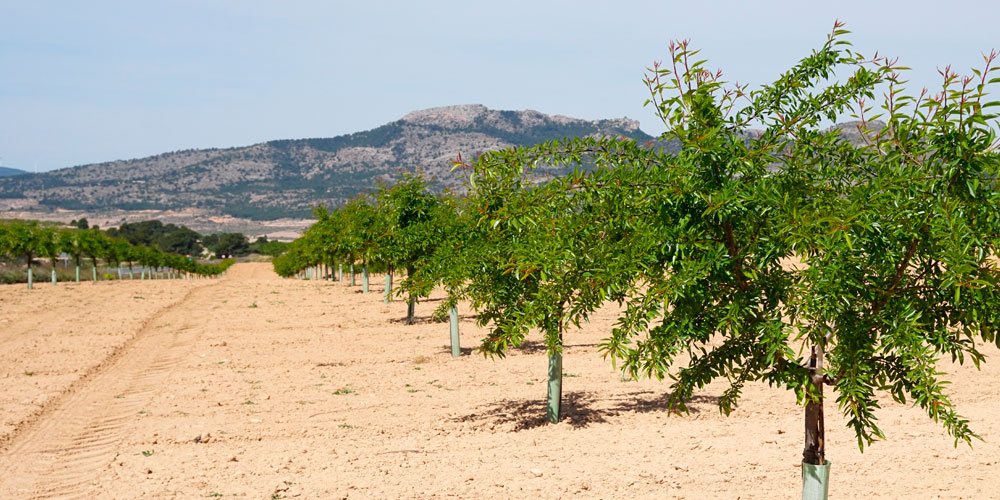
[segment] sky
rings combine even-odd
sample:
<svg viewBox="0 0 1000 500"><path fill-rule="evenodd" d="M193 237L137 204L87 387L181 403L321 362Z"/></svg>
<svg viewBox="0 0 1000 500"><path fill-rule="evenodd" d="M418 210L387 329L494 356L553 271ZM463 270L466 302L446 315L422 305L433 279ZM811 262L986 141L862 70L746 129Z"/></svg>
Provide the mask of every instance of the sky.
<svg viewBox="0 0 1000 500"><path fill-rule="evenodd" d="M757 86L768 83L823 43L837 19L853 32L846 37L859 52L897 56L909 68L912 89L939 86L937 69L949 64L964 73L982 65L982 53L1000 47L1000 3L983 1L943 2L905 2L713 1L434 1L158 0L90 1L0 0L0 165L34 172L196 148L244 146L269 140L335 136L370 129L398 119L413 110L457 104L483 104L492 109L531 110L586 119L629 117L640 121L642 130L657 136L664 128L644 101L649 96L642 77L652 62L667 59L669 41L689 38L711 67L723 70L724 80Z"/></svg>

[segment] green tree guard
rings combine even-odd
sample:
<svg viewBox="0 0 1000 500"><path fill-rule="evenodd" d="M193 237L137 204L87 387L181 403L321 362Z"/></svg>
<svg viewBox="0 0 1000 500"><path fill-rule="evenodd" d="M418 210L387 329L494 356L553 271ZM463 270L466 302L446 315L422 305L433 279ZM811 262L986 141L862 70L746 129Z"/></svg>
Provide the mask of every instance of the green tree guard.
<svg viewBox="0 0 1000 500"><path fill-rule="evenodd" d="M117 269L117 275L119 280L123 279L122 278L122 270L120 266Z"/></svg>
<svg viewBox="0 0 1000 500"><path fill-rule="evenodd" d="M369 279L368 268L367 264L363 264L362 271L362 281L363 293L367 294L369 291Z"/></svg>
<svg viewBox="0 0 1000 500"><path fill-rule="evenodd" d="M339 282L342 286L344 283L343 267L342 263L338 263L338 270Z"/></svg>
<svg viewBox="0 0 1000 500"><path fill-rule="evenodd" d="M825 465L814 465L803 462L802 467L802 478L803 482L802 495L802 500L828 500L830 462L826 461Z"/></svg>
<svg viewBox="0 0 1000 500"><path fill-rule="evenodd" d="M75 267L75 281L76 283L80 283L80 267L81 266L77 265Z"/></svg>
<svg viewBox="0 0 1000 500"><path fill-rule="evenodd" d="M457 306L453 305L449 310L450 325L451 347L452 356L456 358L461 356L461 352L460 347L459 328Z"/></svg>
<svg viewBox="0 0 1000 500"><path fill-rule="evenodd" d="M56 269L54 265L51 270L51 278L52 286L56 286L57 280L56 273Z"/></svg>
<svg viewBox="0 0 1000 500"><path fill-rule="evenodd" d="M562 391L562 356L561 352L553 352L549 354L548 375L547 405L546 416L547 420L552 423L559 423Z"/></svg>
<svg viewBox="0 0 1000 500"><path fill-rule="evenodd" d="M384 303L387 304L391 301L392 281L392 274L387 272L386 277L386 281L384 297Z"/></svg>
<svg viewBox="0 0 1000 500"><path fill-rule="evenodd" d="M27 279L28 279L27 286L28 284L28 289L33 289L33 273L29 263Z"/></svg>
<svg viewBox="0 0 1000 500"><path fill-rule="evenodd" d="M349 268L350 276L350 286L356 286L355 278L354 265L355 264L351 263Z"/></svg>
<svg viewBox="0 0 1000 500"><path fill-rule="evenodd" d="M92 269L92 279L95 283L98 279L96 266L93 266Z"/></svg>

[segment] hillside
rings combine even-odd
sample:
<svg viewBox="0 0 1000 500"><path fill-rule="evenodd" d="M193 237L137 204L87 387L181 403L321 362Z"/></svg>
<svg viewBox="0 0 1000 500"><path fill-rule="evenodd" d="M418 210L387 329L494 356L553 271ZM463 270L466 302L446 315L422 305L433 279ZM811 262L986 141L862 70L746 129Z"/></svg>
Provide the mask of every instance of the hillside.
<svg viewBox="0 0 1000 500"><path fill-rule="evenodd" d="M236 148L178 151L145 158L80 166L42 173L0 178L0 199L12 206L34 206L39 209L94 210L195 210L257 220L309 216L310 206L320 203L335 206L383 180L392 180L400 170L419 166L445 186L457 186L463 181L449 164L460 154L466 159L490 150L514 146L526 146L557 138L581 136L622 135L639 140L652 140L633 120L617 119L589 121L528 111L496 111L480 105L460 105L413 112L396 121L371 130L330 138L278 140Z"/></svg>
<svg viewBox="0 0 1000 500"><path fill-rule="evenodd" d="M28 173L22 170L6 167L0 166L0 177L7 177L20 175Z"/></svg>

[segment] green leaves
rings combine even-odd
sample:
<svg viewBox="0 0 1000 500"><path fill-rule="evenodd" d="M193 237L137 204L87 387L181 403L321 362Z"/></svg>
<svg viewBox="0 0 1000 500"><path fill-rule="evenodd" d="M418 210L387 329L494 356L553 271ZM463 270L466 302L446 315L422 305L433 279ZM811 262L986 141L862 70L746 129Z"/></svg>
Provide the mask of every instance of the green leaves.
<svg viewBox="0 0 1000 500"><path fill-rule="evenodd" d="M885 437L877 422L880 390L921 407L957 440L977 438L949 401L943 376L934 366L940 357L981 363L976 341L1000 342L1000 272L996 263L1000 241L1000 177L995 102L986 100L997 52L986 56L984 68L965 78L945 69L940 94L907 95L898 61L853 53L838 22L824 44L770 84L754 90L725 82L686 41L672 42L669 63L653 65L646 76L651 105L666 125L669 151L619 138L578 138L485 153L469 164L471 190L466 198L434 197L419 178L409 177L375 195L373 209L362 199L320 218L287 256L274 260L280 273L294 272L324 256L373 259L411 269L403 288L418 296L443 283L452 302L461 296L469 299L490 331L480 347L485 354L501 357L534 330L541 332L551 353L560 351L564 337L609 301L620 304L623 311L600 348L627 376L671 379L671 406L682 410L695 391L722 377L730 384L720 399L720 411L733 412L747 382L762 381L794 391L800 403L817 397L803 353L818 345L827 353L822 375L835 388L836 400L862 446ZM857 121L829 129L821 123ZM879 86L889 89L876 101Z"/></svg>

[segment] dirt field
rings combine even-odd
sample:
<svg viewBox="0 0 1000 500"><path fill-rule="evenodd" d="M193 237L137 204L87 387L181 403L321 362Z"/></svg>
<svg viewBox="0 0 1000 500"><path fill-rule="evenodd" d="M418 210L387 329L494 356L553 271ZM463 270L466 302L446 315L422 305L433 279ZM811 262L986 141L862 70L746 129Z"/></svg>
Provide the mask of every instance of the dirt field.
<svg viewBox="0 0 1000 500"><path fill-rule="evenodd" d="M595 347L613 320L612 310L593 319L586 331L569 334L564 364L565 421L555 426L543 423L547 356L537 342L496 362L473 352L454 360L449 353L447 324L427 321L436 301L418 304L419 325L404 326L405 304L382 304L382 277L373 280L372 294L333 283L278 279L267 264L239 264L220 280L91 283L0 287L0 499L51 498L560 498L770 499L799 497L803 415L790 393L760 385L748 386L740 408L729 418L720 415L714 402L722 387L712 387L697 397L690 416L668 415L664 408L667 383L624 381ZM942 429L917 409L886 402L879 416L889 439L862 453L832 403L827 405L828 457L833 463L831 499L971 499L1000 498L1000 356L994 347L984 348L989 358L982 371L947 364L957 405L986 441L956 448ZM462 317L463 344L476 346L481 335L468 315Z"/></svg>

